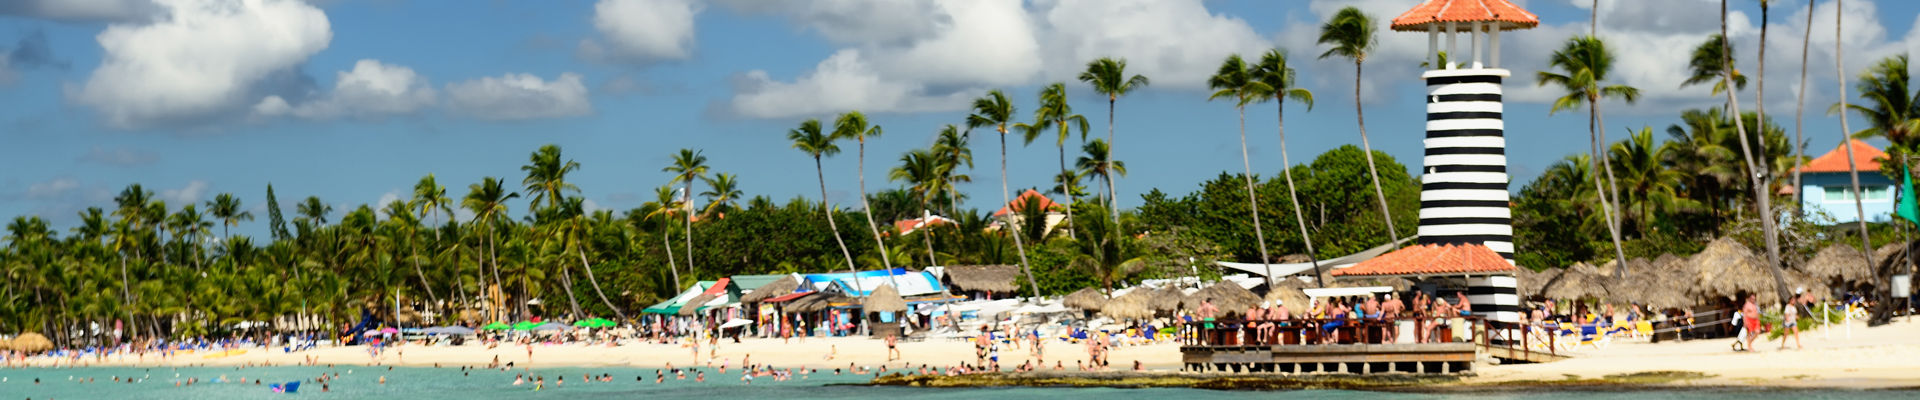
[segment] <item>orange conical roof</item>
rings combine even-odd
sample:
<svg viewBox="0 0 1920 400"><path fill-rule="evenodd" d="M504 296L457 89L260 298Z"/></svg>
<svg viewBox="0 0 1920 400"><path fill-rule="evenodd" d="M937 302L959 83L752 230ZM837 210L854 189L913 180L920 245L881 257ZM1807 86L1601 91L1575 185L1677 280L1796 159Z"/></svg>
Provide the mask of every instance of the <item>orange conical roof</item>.
<svg viewBox="0 0 1920 400"><path fill-rule="evenodd" d="M1835 150L1812 160L1802 166L1800 171L1804 173L1843 172L1849 172L1846 149L1836 146ZM1880 171L1880 164L1879 160L1888 157L1885 152L1865 142L1855 139L1850 139L1847 144L1853 147L1853 151L1855 168L1860 171L1875 172Z"/></svg>
<svg viewBox="0 0 1920 400"><path fill-rule="evenodd" d="M1393 19L1390 26L1394 31L1427 31L1428 24L1451 22L1495 22L1501 30L1531 29L1539 24L1537 16L1505 0L1428 0L1409 11ZM1460 27L1461 30L1469 29L1471 25Z"/></svg>
<svg viewBox="0 0 1920 400"><path fill-rule="evenodd" d="M1061 205L1053 201L1048 197L1032 189L1028 189L1008 204L994 213L993 216L1002 216L1014 211L1020 211L1029 198L1038 198L1044 209L1051 210L1062 207Z"/></svg>

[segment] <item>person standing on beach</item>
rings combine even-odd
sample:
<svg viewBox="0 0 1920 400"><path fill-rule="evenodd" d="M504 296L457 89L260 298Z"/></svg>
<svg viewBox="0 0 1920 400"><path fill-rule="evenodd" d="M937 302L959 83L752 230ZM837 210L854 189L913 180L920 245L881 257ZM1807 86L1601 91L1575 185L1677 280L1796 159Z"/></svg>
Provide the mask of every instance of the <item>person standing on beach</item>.
<svg viewBox="0 0 1920 400"><path fill-rule="evenodd" d="M903 358L897 347L897 336L893 334L890 334L884 339L888 350L888 361L898 360Z"/></svg>
<svg viewBox="0 0 1920 400"><path fill-rule="evenodd" d="M1753 349L1753 342L1759 336L1760 330L1760 315L1755 299L1756 295L1749 295L1742 307L1742 311L1745 324L1746 335L1744 348L1750 351Z"/></svg>
<svg viewBox="0 0 1920 400"><path fill-rule="evenodd" d="M1399 336L1398 327L1394 320L1406 309L1403 303L1394 297L1392 293L1385 294L1386 301L1381 307L1381 311L1380 318L1385 325L1386 335L1386 342L1391 343L1396 342Z"/></svg>
<svg viewBox="0 0 1920 400"><path fill-rule="evenodd" d="M1793 296L1783 306L1783 334L1781 338L1782 342L1779 349L1784 350L1786 347L1787 336L1792 335L1797 349L1805 349L1800 341L1797 321L1799 313L1799 305L1805 300L1804 295L1804 287L1796 288Z"/></svg>

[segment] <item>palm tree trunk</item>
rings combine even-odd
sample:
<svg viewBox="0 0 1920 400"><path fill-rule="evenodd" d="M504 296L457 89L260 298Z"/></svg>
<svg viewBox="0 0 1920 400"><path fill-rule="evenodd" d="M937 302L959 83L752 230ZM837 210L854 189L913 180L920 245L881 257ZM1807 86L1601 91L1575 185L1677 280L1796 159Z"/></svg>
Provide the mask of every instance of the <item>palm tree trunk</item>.
<svg viewBox="0 0 1920 400"><path fill-rule="evenodd" d="M123 255L121 259L122 282L124 303L127 309L127 314L129 322L133 319L132 308L133 299L130 292L129 276L127 270L126 259Z"/></svg>
<svg viewBox="0 0 1920 400"><path fill-rule="evenodd" d="M1596 182L1596 193L1600 198L1604 217L1614 245L1618 268L1615 268L1615 278L1625 279L1626 275L1626 259L1622 242L1620 216L1626 211L1619 209L1617 186L1611 169L1610 158L1604 147L1606 143L1603 118L1600 109L1598 93L1590 93L1588 98L1590 111L1590 128L1596 161L1607 178L1605 186L1601 186L1598 173L1594 174Z"/></svg>
<svg viewBox="0 0 1920 400"><path fill-rule="evenodd" d="M1244 171L1243 177L1246 184L1250 209L1256 235L1256 242L1260 251L1261 262L1265 271L1265 280L1269 288L1274 287L1271 266L1271 258L1268 252L1260 220L1258 199L1256 194L1250 167L1250 159L1248 155L1244 125L1244 106L1238 106L1240 128L1239 133L1242 150L1243 165Z"/></svg>
<svg viewBox="0 0 1920 400"><path fill-rule="evenodd" d="M824 173L820 158L816 155L816 168L817 176L822 195L822 209L832 231L834 237L846 260L848 266L851 272L857 275L858 269L852 258L848 249L840 235L829 203L827 199L827 192L824 183ZM853 280L856 291L864 291L857 276Z"/></svg>
<svg viewBox="0 0 1920 400"><path fill-rule="evenodd" d="M689 275L693 275L697 280L697 274L694 273L694 255L691 248L691 239L693 235L693 230L691 225L693 214L692 210L691 191L692 177L690 174L685 185L685 191L683 195L684 206L686 210L686 227L687 231L685 234L686 254L689 261Z"/></svg>
<svg viewBox="0 0 1920 400"><path fill-rule="evenodd" d="M928 258L928 266L939 266L937 256L933 249L931 239L933 232L933 227L928 220L932 218L923 218L921 225L918 229L922 231L923 241L926 247ZM923 207L930 207L930 202L923 201Z"/></svg>
<svg viewBox="0 0 1920 400"><path fill-rule="evenodd" d="M1739 141L1742 148L1743 158L1750 171L1748 175L1758 206L1758 214L1765 237L1765 243L1768 248L1768 264L1777 286L1778 299L1783 302L1791 296L1781 268L1777 230L1775 223L1776 216L1771 211L1771 201L1767 183L1764 177L1771 170L1766 166L1764 141L1754 145L1760 147L1761 156L1757 161L1747 139L1747 134L1739 110L1738 101L1733 89L1729 88L1726 92ZM1731 46L1726 41L1726 0L1722 0L1721 26L1723 46ZM1724 73L1728 82L1732 82L1732 68L1726 68ZM1724 52L1722 63L1731 66L1731 61ZM1761 120L1757 129L1764 129L1765 121ZM1860 213L1860 219L1864 221L1865 213ZM1856 192L1856 204L1858 205L1859 197ZM1849 157L1850 165L1853 160Z"/></svg>
<svg viewBox="0 0 1920 400"><path fill-rule="evenodd" d="M495 301L505 302L505 297L506 289L500 275L500 270L495 249L495 241L491 216L485 219L486 226L489 257L492 263L491 267L495 287L498 292L495 296L501 297ZM523 307L515 307L519 310L520 315L524 316L526 311Z"/></svg>
<svg viewBox="0 0 1920 400"><path fill-rule="evenodd" d="M1061 186L1062 191L1067 201L1067 220L1071 224L1077 224L1077 220L1074 219L1072 206L1075 201L1075 196L1072 190L1072 185L1068 182L1064 180L1068 172L1064 162L1064 142L1061 142L1058 146L1061 176L1062 179ZM1074 229L1067 229L1070 238L1077 239ZM1067 128L1065 124L1061 122L1060 127L1063 132Z"/></svg>
<svg viewBox="0 0 1920 400"><path fill-rule="evenodd" d="M1296 221L1301 233L1307 254L1315 270L1315 279L1318 286L1324 288L1324 282L1320 276L1321 270L1314 248L1313 242L1308 232L1305 219L1300 205L1291 172L1291 164L1289 159L1284 130L1284 99L1276 96L1277 110L1278 132L1283 161L1283 175L1289 191L1289 197L1296 215Z"/></svg>
<svg viewBox="0 0 1920 400"><path fill-rule="evenodd" d="M670 271L674 281L672 285L672 289L677 291L682 283L681 279L678 273L673 254L671 252L671 242L668 233L670 225L662 224L663 249L664 247L669 261Z"/></svg>
<svg viewBox="0 0 1920 400"><path fill-rule="evenodd" d="M1037 283L1033 275L1024 250L1024 246L1019 229L1019 224L1012 223L1012 218L1015 213L1011 212L1011 201L1008 186L1008 176L1006 164L1006 130L1003 124L999 129L1001 157L1000 162L1002 179L1003 203L1008 205L1009 209L1008 218L1005 222L1010 227L1022 268L1029 282L1033 298L1038 299L1040 296Z"/></svg>
<svg viewBox="0 0 1920 400"><path fill-rule="evenodd" d="M867 194L864 184L864 138L860 138L859 142L858 169L858 178L860 190L859 196L867 222L875 240L890 282L897 288L899 287L897 280L891 272L892 268L888 248L885 244L875 224L870 205L867 199Z"/></svg>
<svg viewBox="0 0 1920 400"><path fill-rule="evenodd" d="M1109 161L1117 159L1114 154L1114 125L1115 105L1117 101L1117 96L1110 95L1109 100L1109 122L1108 151L1107 158ZM1117 205L1117 190L1114 186L1113 177L1107 177L1110 196L1115 197L1109 207L1111 211L1113 219L1116 224L1119 222L1119 209Z"/></svg>
<svg viewBox="0 0 1920 400"><path fill-rule="evenodd" d="M1814 2L1809 1L1808 19L1806 36L1803 40L1802 67L1797 103L1795 139L1793 143L1796 164L1804 162L1804 140L1802 136L1804 125L1804 115L1807 84L1808 59L1813 21L1813 10ZM1793 206L1796 218L1804 217L1802 208L1803 200L1803 190L1801 173L1799 168L1793 168Z"/></svg>
<svg viewBox="0 0 1920 400"><path fill-rule="evenodd" d="M564 263L556 263L556 267L562 271L562 284L563 288L567 293L572 312L572 319L578 320L585 316L577 301L577 299L571 287L571 278L568 269Z"/></svg>
<svg viewBox="0 0 1920 400"><path fill-rule="evenodd" d="M1389 235L1392 248L1397 249L1399 241L1387 200L1384 196L1384 192L1380 183L1364 122L1363 108L1361 104L1361 75L1363 62L1356 58L1355 97L1356 113L1359 130L1367 160L1369 171Z"/></svg>
<svg viewBox="0 0 1920 400"><path fill-rule="evenodd" d="M417 252L417 244L413 243L413 239L410 234L408 240L410 247L410 258L417 275L421 280L422 285L429 293L430 297L435 303L439 303L437 296L431 287L431 283L424 275L423 270L419 264Z"/></svg>
<svg viewBox="0 0 1920 400"><path fill-rule="evenodd" d="M1854 155L1849 141L1852 132L1848 126L1847 107L1839 107L1840 115L1842 147L1846 149L1853 193L1855 201L1857 222L1859 227L1863 254L1872 254L1870 237L1864 211L1858 167L1854 162ZM1843 47L1838 39L1835 45L1838 96L1843 102L1846 97L1846 74L1844 66ZM1869 321L1870 326L1877 322L1884 322L1890 319L1890 301L1878 301L1883 306L1875 308ZM1876 288L1884 288L1888 287L1880 272L1876 270L1873 275ZM1842 29L1842 18L1836 14L1836 39L1841 37ZM1888 300L1879 294L1887 293L1887 289L1875 289L1874 294L1875 300ZM1836 11L1841 9L1841 0L1835 0ZM1873 270L1873 261L1866 261L1869 270ZM1911 244L1905 244L1907 252L1911 254Z"/></svg>
<svg viewBox="0 0 1920 400"><path fill-rule="evenodd" d="M605 296L592 271L590 263L584 253L584 249L576 245L576 251L589 278L598 296L608 307L614 311L621 322L625 322L627 318L622 310L609 301Z"/></svg>

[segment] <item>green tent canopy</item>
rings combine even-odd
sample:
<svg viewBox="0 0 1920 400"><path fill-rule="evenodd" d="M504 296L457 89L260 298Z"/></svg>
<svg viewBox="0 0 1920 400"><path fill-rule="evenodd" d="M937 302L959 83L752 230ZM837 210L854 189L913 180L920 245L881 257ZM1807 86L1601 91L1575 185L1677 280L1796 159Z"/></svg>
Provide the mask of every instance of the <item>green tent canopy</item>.
<svg viewBox="0 0 1920 400"><path fill-rule="evenodd" d="M576 327L593 328L604 328L618 326L615 322L601 318L592 318L584 320L577 321L572 325Z"/></svg>
<svg viewBox="0 0 1920 400"><path fill-rule="evenodd" d="M496 321L482 327L481 330L504 330L512 328L505 323Z"/></svg>
<svg viewBox="0 0 1920 400"><path fill-rule="evenodd" d="M513 330L522 331L529 331L540 325L536 323L524 321L522 322L515 323L512 327Z"/></svg>

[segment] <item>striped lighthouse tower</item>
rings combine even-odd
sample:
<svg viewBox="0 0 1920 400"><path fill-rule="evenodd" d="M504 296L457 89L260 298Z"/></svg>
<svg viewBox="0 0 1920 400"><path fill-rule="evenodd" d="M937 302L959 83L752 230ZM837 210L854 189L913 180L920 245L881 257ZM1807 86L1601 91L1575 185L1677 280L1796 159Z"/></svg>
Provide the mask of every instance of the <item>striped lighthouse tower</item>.
<svg viewBox="0 0 1920 400"><path fill-rule="evenodd" d="M1428 62L1437 69L1425 71L1427 117L1418 241L1424 245L1483 245L1513 264L1514 251L1503 115L1502 85L1511 73L1499 67L1500 32L1531 28L1538 25L1538 17L1504 0L1427 0L1391 22L1395 31L1425 31L1429 38ZM1498 337L1517 338L1520 332L1516 323L1522 320L1516 278L1509 273L1465 276L1473 313L1497 322ZM1466 36L1467 52L1460 52L1460 36ZM1441 55L1440 42L1443 32L1446 40L1445 57Z"/></svg>

